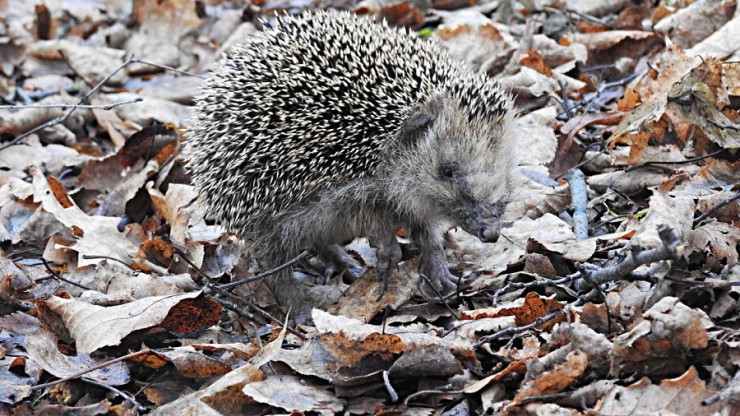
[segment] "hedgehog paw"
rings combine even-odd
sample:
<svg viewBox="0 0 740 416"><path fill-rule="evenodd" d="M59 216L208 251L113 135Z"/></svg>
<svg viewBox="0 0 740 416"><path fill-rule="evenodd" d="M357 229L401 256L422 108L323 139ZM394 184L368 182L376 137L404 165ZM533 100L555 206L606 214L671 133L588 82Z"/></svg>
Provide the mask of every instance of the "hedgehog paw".
<svg viewBox="0 0 740 416"><path fill-rule="evenodd" d="M392 238L384 243L379 243L375 244L376 252L376 278L381 284L380 293L376 301L379 301L383 296L387 287L388 281L390 276L398 267L398 263L401 261L402 253L400 245L394 234Z"/></svg>
<svg viewBox="0 0 740 416"><path fill-rule="evenodd" d="M338 274L343 274L348 277L350 281L353 281L363 274L366 269L359 265L358 262L348 255L339 245L332 244L314 250L323 266L323 280L321 284L325 283L332 277ZM317 271L322 272L322 270Z"/></svg>
<svg viewBox="0 0 740 416"><path fill-rule="evenodd" d="M431 283L436 291L442 294L448 293L457 288L460 279L450 272L444 259L442 251L438 250L426 250L421 253L419 264L419 274L425 276L426 279L422 278L421 283L422 288Z"/></svg>

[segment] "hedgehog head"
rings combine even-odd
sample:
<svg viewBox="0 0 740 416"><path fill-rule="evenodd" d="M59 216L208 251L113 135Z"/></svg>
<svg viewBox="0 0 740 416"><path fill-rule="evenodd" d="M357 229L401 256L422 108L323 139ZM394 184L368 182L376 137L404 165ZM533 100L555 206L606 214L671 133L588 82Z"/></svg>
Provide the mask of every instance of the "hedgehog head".
<svg viewBox="0 0 740 416"><path fill-rule="evenodd" d="M497 84L480 75L471 74L454 81L444 90L412 109L399 134L393 149L393 165L401 174L389 173L393 198L404 215L419 218L443 218L485 241L495 241L498 236L498 220L508 196L508 175L516 161L512 146L511 131L512 120L511 99Z"/></svg>

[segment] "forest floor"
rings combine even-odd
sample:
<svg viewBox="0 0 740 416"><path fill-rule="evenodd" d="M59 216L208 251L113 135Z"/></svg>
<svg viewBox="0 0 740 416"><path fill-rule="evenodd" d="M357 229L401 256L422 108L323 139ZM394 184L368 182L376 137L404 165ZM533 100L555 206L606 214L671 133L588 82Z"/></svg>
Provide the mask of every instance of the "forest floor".
<svg viewBox="0 0 740 416"><path fill-rule="evenodd" d="M0 1L0 349L0 415L292 414L740 415L740 268L738 261L740 194L740 12L736 1L493 1L470 7L469 2L431 1L423 11L415 3L364 1L352 9L431 38L475 70L486 73L516 95L518 159L499 241L485 244L457 227L447 231L446 259L454 273L471 281L446 298L420 289L417 253L399 229L405 257L381 300L373 269L375 253L362 238L345 247L358 266L320 286L313 267L295 266L312 293L325 301L313 310L311 324L287 325L262 278L226 286L266 271L250 260L248 245L208 217L187 174L180 146L187 137L189 110L203 80L220 57L279 13L300 11L298 1L93 0Z"/></svg>

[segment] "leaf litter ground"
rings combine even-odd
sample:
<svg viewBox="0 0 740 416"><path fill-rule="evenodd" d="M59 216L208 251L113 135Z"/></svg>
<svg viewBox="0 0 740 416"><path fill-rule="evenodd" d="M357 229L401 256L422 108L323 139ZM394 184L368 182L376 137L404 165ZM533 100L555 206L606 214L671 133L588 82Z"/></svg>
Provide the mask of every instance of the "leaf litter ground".
<svg viewBox="0 0 740 416"><path fill-rule="evenodd" d="M185 173L179 152L193 96L212 63L256 28L257 18L291 6L257 2L249 6L221 2L125 0L100 2L0 2L0 49L4 57L0 82L0 236L3 243L0 318L0 412L10 414L246 414L290 412L313 414L433 413L544 414L739 414L740 382L738 182L740 17L736 2L700 0L687 4L672 2L492 2L471 9L438 2L423 12L410 3L361 2L355 9L428 34L475 70L486 71L517 95L521 152L500 241L488 245L458 229L448 231L447 260L467 284L445 299L419 290L413 247L404 243L405 259L380 302L373 273L374 251L361 239L346 247L358 266L309 290L325 302L314 310L312 326L286 327L269 291L259 279L234 287L224 285L265 272L249 261L246 244L208 219ZM306 283L315 279L311 268L298 267Z"/></svg>

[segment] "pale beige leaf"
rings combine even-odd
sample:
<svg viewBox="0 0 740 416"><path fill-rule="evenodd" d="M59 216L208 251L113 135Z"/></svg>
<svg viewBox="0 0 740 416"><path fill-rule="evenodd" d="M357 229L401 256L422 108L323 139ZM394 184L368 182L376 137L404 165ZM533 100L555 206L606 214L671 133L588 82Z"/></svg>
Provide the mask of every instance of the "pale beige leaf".
<svg viewBox="0 0 740 416"><path fill-rule="evenodd" d="M64 39L56 39L45 41L36 41L29 50L30 55L40 59L48 59L55 60L68 59L70 65L80 74L87 79L102 79L107 76L114 73L123 61L125 51L100 46L92 47L83 45ZM109 79L108 84L121 84L126 77L125 71L119 71Z"/></svg>
<svg viewBox="0 0 740 416"><path fill-rule="evenodd" d="M738 51L740 48L740 14L736 13L735 17L720 28L712 33L707 37L687 50L687 54L693 56L698 55L706 59L710 57L727 58L728 61L736 61L740 55Z"/></svg>
<svg viewBox="0 0 740 416"><path fill-rule="evenodd" d="M26 377L16 374L16 371L10 371L13 366L21 359L14 357L5 356L0 358L0 403L13 404L22 400L26 397L31 394L31 386L38 381L38 377Z"/></svg>
<svg viewBox="0 0 740 416"><path fill-rule="evenodd" d="M545 394L554 394L564 389L577 379L585 370L590 360L587 354L581 351L576 349L565 356L563 360L553 364L550 371L544 371L533 378L527 378L530 380L525 382L515 396L514 400L518 401L527 397ZM558 353L556 351L550 354Z"/></svg>
<svg viewBox="0 0 740 416"><path fill-rule="evenodd" d="M695 45L709 43L701 41L714 33L717 38L713 43L715 47L719 45L718 39L722 36L721 44L730 50L732 46L726 43L733 38L716 30L728 22L727 8L731 7L726 0L698 0L659 21L653 26L655 30L669 37L683 48L687 49ZM692 48L689 52L690 56L701 55L706 58L707 48Z"/></svg>
<svg viewBox="0 0 740 416"><path fill-rule="evenodd" d="M351 319L343 316L336 316L318 309L312 309L312 316L317 330L321 333L341 333L354 340L363 340L371 334L387 334L397 336L401 341L405 350L408 351L430 345L438 344L454 350L457 349L468 351L470 346L445 338L441 338L435 335L428 328L424 329L418 326L415 332L409 328L415 328L402 326L394 327L385 327L378 325L365 324L355 319Z"/></svg>
<svg viewBox="0 0 740 416"><path fill-rule="evenodd" d="M273 359L279 352L282 347L286 332L289 315L285 319L285 324L278 336L272 341L266 345L254 356L250 360L250 364L258 368L267 363L273 360Z"/></svg>
<svg viewBox="0 0 740 416"><path fill-rule="evenodd" d="M646 377L638 382L626 387L615 385L595 410L601 415L634 415L679 414L685 416L700 416L732 413L720 413L721 401L710 405L703 405L702 401L712 396L714 392L708 389L704 381L699 378L696 369L692 366L684 374L677 378L662 380L659 385L652 384Z"/></svg>
<svg viewBox="0 0 740 416"><path fill-rule="evenodd" d="M655 190L650 199L650 204L648 212L636 234L631 241L631 245L635 247L652 248L662 245L658 232L658 228L662 226L666 226L672 229L681 240L685 240L692 228L695 203L692 197L681 195L672 195Z"/></svg>
<svg viewBox="0 0 740 416"><path fill-rule="evenodd" d="M29 357L46 371L60 378L68 377L101 364L106 360L97 360L84 353L75 356L65 355L58 350L54 336L42 329L26 336L26 347ZM114 386L123 385L129 382L130 376L128 368L124 362L116 362L103 368L86 373L83 377L108 385Z"/></svg>
<svg viewBox="0 0 740 416"><path fill-rule="evenodd" d="M278 377L272 377L262 381L248 384L243 387L244 394L259 402L282 408L290 411L297 410L303 412L317 412L323 415L333 415L341 411L344 407L345 402L331 394L326 389L313 385L305 379L300 379L294 376L282 375Z"/></svg>
<svg viewBox="0 0 740 416"><path fill-rule="evenodd" d="M46 179L40 169L34 169L33 178L34 200L41 203L43 208L68 228L76 227L82 231L82 235L71 248L78 252L78 268L86 265L97 264L102 259L84 259L82 255L89 254L99 256L108 256L125 262L137 251L137 247L130 241L125 238L122 233L118 231L119 218L99 216L89 216L75 205L65 208L59 203L50 189Z"/></svg>
<svg viewBox="0 0 740 416"><path fill-rule="evenodd" d="M558 144L552 125L557 115L557 110L554 106L533 112L516 120L516 127L519 132L521 147L527 151L518 153L518 164L531 166L544 165L552 161L555 156Z"/></svg>
<svg viewBox="0 0 740 416"><path fill-rule="evenodd" d="M629 0L604 0L600 1L586 0L565 0L563 3L564 8L588 15L598 17L617 12L630 4Z"/></svg>
<svg viewBox="0 0 740 416"><path fill-rule="evenodd" d="M156 408L150 415L164 416L175 415L204 416L219 416L235 414L260 414L259 407L253 405L249 399L241 391L245 384L264 379L264 374L259 369L251 365L245 365L226 374L204 389L183 396L163 406Z"/></svg>
<svg viewBox="0 0 740 416"><path fill-rule="evenodd" d="M65 299L54 296L45 301L50 308L61 316L67 329L75 340L78 352L88 354L102 347L118 345L123 338L135 330L148 328L159 324L167 315L170 309L182 300L195 298L200 295L200 291L178 295L150 297L122 305L107 307L103 307L71 299Z"/></svg>
<svg viewBox="0 0 740 416"><path fill-rule="evenodd" d="M125 93L105 94L98 95L100 102L108 105L143 98L143 100L133 105L126 105L115 107L114 111L122 119L141 125L149 125L156 121L163 124L184 125L185 121L188 117L188 107L177 103L157 98L149 97L142 97L135 93L123 92Z"/></svg>
<svg viewBox="0 0 740 416"><path fill-rule="evenodd" d="M499 316L501 317L479 319L464 321L458 321L455 325L456 329L452 333L452 335L461 340L466 340L472 344L478 340L481 335L494 333L501 330L514 327L516 326L516 316Z"/></svg>

